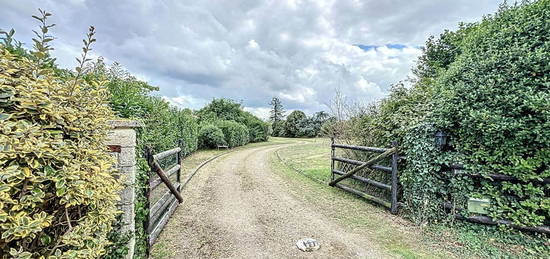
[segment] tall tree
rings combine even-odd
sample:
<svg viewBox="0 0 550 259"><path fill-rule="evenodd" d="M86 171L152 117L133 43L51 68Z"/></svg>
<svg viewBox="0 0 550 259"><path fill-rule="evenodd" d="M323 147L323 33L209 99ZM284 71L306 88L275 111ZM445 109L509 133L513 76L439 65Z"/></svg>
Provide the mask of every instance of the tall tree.
<svg viewBox="0 0 550 259"><path fill-rule="evenodd" d="M281 136L283 133L283 127L284 109L282 103L279 98L275 97L274 96L269 104L273 107L272 108L270 112L270 120L272 123L272 128L273 130L272 135L275 136Z"/></svg>
<svg viewBox="0 0 550 259"><path fill-rule="evenodd" d="M294 111L288 115L287 119L284 124L284 133L285 137L300 137L300 126L305 123L303 121L307 119L307 117L305 113L301 111L297 110Z"/></svg>
<svg viewBox="0 0 550 259"><path fill-rule="evenodd" d="M282 121L284 116L284 109L282 103L279 98L275 97L273 97L270 103L270 104L272 107L271 111L270 112L270 119L273 123Z"/></svg>

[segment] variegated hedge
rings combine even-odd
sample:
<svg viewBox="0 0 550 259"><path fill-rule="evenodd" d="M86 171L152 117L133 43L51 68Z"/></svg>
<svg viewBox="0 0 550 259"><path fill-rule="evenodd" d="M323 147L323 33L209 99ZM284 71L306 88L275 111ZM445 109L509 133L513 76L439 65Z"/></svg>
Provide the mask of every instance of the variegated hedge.
<svg viewBox="0 0 550 259"><path fill-rule="evenodd" d="M105 150L104 142L108 129L107 120L113 116L108 104L108 91L98 82L87 82L81 79L80 71L86 61L86 55L93 40L94 31L92 27L85 42L83 57L75 73L59 78L48 67L46 60L51 37L47 36L48 26L44 21L49 14L42 12L42 17L37 17L42 23L41 34L35 43L32 57L15 56L0 43L0 254L8 257L31 258L42 257L65 258L96 258L102 255L107 244L107 235L117 214L116 206L120 185L113 172L112 159Z"/></svg>

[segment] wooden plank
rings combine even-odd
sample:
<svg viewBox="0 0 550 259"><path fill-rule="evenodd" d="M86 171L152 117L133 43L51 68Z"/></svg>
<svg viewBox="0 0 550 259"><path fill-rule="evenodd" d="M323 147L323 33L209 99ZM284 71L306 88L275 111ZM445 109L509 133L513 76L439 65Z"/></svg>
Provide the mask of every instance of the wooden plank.
<svg viewBox="0 0 550 259"><path fill-rule="evenodd" d="M180 170L181 166L178 164L176 164L167 171L166 172L166 173L169 179L174 173L176 173ZM150 189L153 189L157 187L162 181L161 177L149 182Z"/></svg>
<svg viewBox="0 0 550 259"><path fill-rule="evenodd" d="M170 181L156 160L153 159L153 161L150 161L150 166L152 163L152 166L151 166L157 173L162 180L178 200L180 203L183 202L183 198L176 188L174 186Z"/></svg>
<svg viewBox="0 0 550 259"><path fill-rule="evenodd" d="M375 152L382 153L390 149L386 148L369 147L363 146L348 145L342 144L332 144L332 147L347 149L362 151L371 152Z"/></svg>
<svg viewBox="0 0 550 259"><path fill-rule="evenodd" d="M385 189L389 191L391 191L391 186L380 182L363 177L355 175L353 175L350 177L361 182L372 185L379 188ZM333 173L339 175L344 175L345 173L341 171L337 170L333 170Z"/></svg>
<svg viewBox="0 0 550 259"><path fill-rule="evenodd" d="M391 192L391 213L393 214L397 214L398 206L397 199L397 195L398 173L398 169L397 164L398 160L398 156L397 152L392 153L391 181L392 179ZM393 141L392 143L392 147L396 149L397 149L397 142Z"/></svg>
<svg viewBox="0 0 550 259"><path fill-rule="evenodd" d="M332 157L332 160L341 162L349 164L361 166L365 163L361 161L344 158L338 157ZM391 167L384 166L375 164L373 165L372 165L368 168L380 170L386 172L392 172L392 171Z"/></svg>
<svg viewBox="0 0 550 259"><path fill-rule="evenodd" d="M170 205L169 210L162 217L154 229L150 234L148 240L149 244L153 244L156 240L164 227L174 212L178 205L178 202L174 199Z"/></svg>
<svg viewBox="0 0 550 259"><path fill-rule="evenodd" d="M395 152L397 152L396 147L389 149L381 154L373 158L361 165L351 170L344 175L336 179L332 180L328 185L333 186L337 183L347 178L356 173L364 168L373 164L381 160Z"/></svg>
<svg viewBox="0 0 550 259"><path fill-rule="evenodd" d="M346 191L347 191L356 195L363 198L381 205L388 208L391 208L391 204L388 202L381 199L377 197L375 197L365 193L346 186L341 184L336 183L334 186Z"/></svg>
<svg viewBox="0 0 550 259"><path fill-rule="evenodd" d="M149 185L145 185L145 195L146 199L145 204L145 208L148 209L150 208L150 190ZM153 161L151 148L149 146L145 146L144 149L144 156L147 161ZM145 233L146 238L145 243L146 243L145 250L146 258L149 258L150 254L150 248L151 244L149 242L148 233ZM151 223L147 217L143 222L143 227L145 232L148 228ZM150 172L148 172L148 176L150 177Z"/></svg>
<svg viewBox="0 0 550 259"><path fill-rule="evenodd" d="M532 227L528 226L522 226L514 224L512 221L506 220L499 220L493 221L491 217L480 215L476 215L468 217L463 216L459 213L455 213L455 218L472 222L477 223L492 225L507 225L514 228L524 231L535 232L539 233L550 234L550 226L545 225ZM444 202L443 207L450 210L455 210L460 211L464 210L461 208L454 208L452 204L448 202Z"/></svg>
<svg viewBox="0 0 550 259"><path fill-rule="evenodd" d="M150 208L149 215L149 220L151 223L147 230L149 234L153 227L153 226L162 215L168 205L172 203L175 198L171 193L169 190L168 191L164 193L158 201ZM179 183L175 186L179 187Z"/></svg>
<svg viewBox="0 0 550 259"><path fill-rule="evenodd" d="M160 154L153 155L153 158L158 161L159 161L171 155L173 155L181 151L181 149L182 148L178 147L176 148L159 153Z"/></svg>

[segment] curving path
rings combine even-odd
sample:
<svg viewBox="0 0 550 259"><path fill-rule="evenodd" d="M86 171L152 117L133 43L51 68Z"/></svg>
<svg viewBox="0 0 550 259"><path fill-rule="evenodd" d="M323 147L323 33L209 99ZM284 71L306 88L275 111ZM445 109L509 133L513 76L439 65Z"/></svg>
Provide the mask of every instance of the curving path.
<svg viewBox="0 0 550 259"><path fill-rule="evenodd" d="M201 169L184 190L185 200L179 207L159 238L160 245L174 258L220 257L247 258L281 258L296 257L319 258L347 258L351 257L370 258L379 258L388 256L364 235L359 234L339 225L302 199L296 191L291 191L291 188L280 175L272 170L269 161L273 151L289 144L278 144L269 146L248 148L232 152L215 160ZM296 248L296 241L305 237L312 237L321 242L321 249L310 253L302 252Z"/></svg>

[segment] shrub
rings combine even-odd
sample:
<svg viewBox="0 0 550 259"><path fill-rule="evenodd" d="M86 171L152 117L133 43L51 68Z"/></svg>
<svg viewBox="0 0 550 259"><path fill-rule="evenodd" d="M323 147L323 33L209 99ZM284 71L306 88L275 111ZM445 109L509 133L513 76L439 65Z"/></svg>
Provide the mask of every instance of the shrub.
<svg viewBox="0 0 550 259"><path fill-rule="evenodd" d="M249 138L250 142L259 142L266 141L268 140L269 132L269 124L265 122L264 122L255 116L248 112L244 112L243 115L245 119L244 123L247 127L249 131Z"/></svg>
<svg viewBox="0 0 550 259"><path fill-rule="evenodd" d="M215 148L219 145L226 145L225 137L222 130L214 125L209 124L209 125L202 126L200 130L199 131L199 146L202 148Z"/></svg>
<svg viewBox="0 0 550 259"><path fill-rule="evenodd" d="M180 139L184 140L183 153L188 154L196 150L198 146L198 124L190 109L180 109L172 106L160 97L152 96L152 92L159 89L137 79L121 67L117 62L108 67L101 58L87 69L86 79L91 80L98 78L108 78L107 86L111 94L108 103L119 117L140 120L145 125L137 130L137 163L138 171L136 176L135 223L136 244L134 251L134 258L145 258L146 246L146 234L142 224L148 217L148 212L146 206L145 187L148 183L150 170L143 156L144 145L150 146L154 152L159 152L174 148ZM115 259L123 250L116 247L110 247L113 252L108 255ZM116 228L110 236L118 238L122 234ZM122 243L122 240L110 240L115 243ZM164 161L169 163L174 161Z"/></svg>
<svg viewBox="0 0 550 259"><path fill-rule="evenodd" d="M300 131L299 125L301 121L307 118L304 112L297 110L292 112L288 115L284 124L284 133L285 137L300 137L300 134L299 129Z"/></svg>
<svg viewBox="0 0 550 259"><path fill-rule="evenodd" d="M13 55L0 44L0 221L0 254L21 258L48 256L70 258L96 258L102 255L107 244L107 236L118 213L116 207L120 185L116 179L112 167L112 160L104 145L106 135L109 128L107 122L113 115L107 104L109 94L99 81L87 82L81 79L81 73L90 44L95 41L93 26L89 30L80 64L70 80L57 77L44 61L50 48L47 44L52 38L46 34L51 26L46 24L47 13L41 11L41 35L35 42L32 58Z"/></svg>
<svg viewBox="0 0 550 259"><path fill-rule="evenodd" d="M430 118L436 127L449 133L453 139L452 147L460 156L468 172L485 175L491 173L508 175L518 178L520 182L495 182L487 180L480 180L478 188L464 195L479 195L491 197L492 203L490 216L500 219L509 219L519 224L532 225L550 224L550 185L541 183L540 179L550 177L550 74L549 59L550 47L548 35L550 35L550 0L543 0L514 7L503 7L495 16L487 18L469 30L460 44L461 52L445 71L441 71L435 81L436 94L441 97L434 101L434 111Z"/></svg>
<svg viewBox="0 0 550 259"><path fill-rule="evenodd" d="M224 120L226 121L218 121L216 124L217 127L221 129L225 137L225 141L230 148L245 145L249 142L249 132L246 126L240 123L234 121L230 121Z"/></svg>
<svg viewBox="0 0 550 259"><path fill-rule="evenodd" d="M410 89L399 85L394 86L389 97L368 109L361 115L349 121L352 134L361 136L358 142L368 145L388 146L393 139L402 144L401 150L407 155L406 166L402 172L403 196L413 217L419 221L437 221L447 217L440 207L444 200L465 208L468 197L489 197L491 201L490 216L495 219L508 219L519 225L533 225L550 224L550 186L539 180L550 176L550 108L550 94L548 56L550 49L548 38L550 31L550 0L542 0L509 7L503 5L497 14L485 17L480 23L464 24L455 32L446 31L438 38L430 38L415 70L418 78ZM480 173L483 177L490 173L516 177L519 181L501 182L462 176L454 176L448 167L452 163L463 163L467 173ZM434 133L441 129L451 136L448 147L443 153L434 147Z"/></svg>
<svg viewBox="0 0 550 259"><path fill-rule="evenodd" d="M249 134L248 138L250 142L267 141L269 132L269 125L249 112L244 111L241 104L229 99L220 98L222 99L213 99L212 102L197 112L198 117L201 124L216 124L221 120L238 122L246 126L248 130Z"/></svg>

